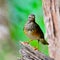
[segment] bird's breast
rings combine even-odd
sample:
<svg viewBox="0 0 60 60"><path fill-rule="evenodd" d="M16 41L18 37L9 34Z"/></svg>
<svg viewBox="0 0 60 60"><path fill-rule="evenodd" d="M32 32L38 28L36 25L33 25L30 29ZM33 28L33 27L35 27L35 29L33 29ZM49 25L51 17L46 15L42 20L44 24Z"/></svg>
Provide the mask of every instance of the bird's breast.
<svg viewBox="0 0 60 60"><path fill-rule="evenodd" d="M39 39L39 32L37 35L36 31L32 30L26 30L25 28L24 32L29 38L34 39Z"/></svg>

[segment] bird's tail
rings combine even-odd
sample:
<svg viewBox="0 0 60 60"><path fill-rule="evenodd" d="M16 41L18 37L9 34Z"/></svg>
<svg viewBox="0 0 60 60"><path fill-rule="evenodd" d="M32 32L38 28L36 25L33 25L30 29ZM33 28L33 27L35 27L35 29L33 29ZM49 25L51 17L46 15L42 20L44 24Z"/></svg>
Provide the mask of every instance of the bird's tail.
<svg viewBox="0 0 60 60"><path fill-rule="evenodd" d="M49 45L49 43L44 39L40 39L41 43L45 45Z"/></svg>

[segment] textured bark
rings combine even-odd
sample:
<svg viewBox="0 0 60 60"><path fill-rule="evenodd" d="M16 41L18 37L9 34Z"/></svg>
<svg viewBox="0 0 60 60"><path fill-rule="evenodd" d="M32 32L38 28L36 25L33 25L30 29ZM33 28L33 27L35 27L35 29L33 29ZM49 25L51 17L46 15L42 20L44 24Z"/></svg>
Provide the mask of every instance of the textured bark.
<svg viewBox="0 0 60 60"><path fill-rule="evenodd" d="M42 53L37 50L36 50L28 44L21 43L21 47L20 52L22 56L22 58L18 60L54 60L51 58L46 56Z"/></svg>
<svg viewBox="0 0 60 60"><path fill-rule="evenodd" d="M58 22L59 18L58 19L59 15L59 14L58 10L59 12L58 1L56 0L43 0L43 4L44 14L45 25L46 23L47 34L49 45L49 51L50 57L54 58L54 60L60 60L60 41L59 32L60 34Z"/></svg>

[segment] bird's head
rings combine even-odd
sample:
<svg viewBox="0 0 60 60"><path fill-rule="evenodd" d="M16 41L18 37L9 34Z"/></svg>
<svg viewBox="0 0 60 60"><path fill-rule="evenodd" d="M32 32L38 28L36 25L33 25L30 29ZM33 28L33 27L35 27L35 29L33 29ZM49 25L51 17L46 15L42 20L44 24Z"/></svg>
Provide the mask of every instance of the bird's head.
<svg viewBox="0 0 60 60"><path fill-rule="evenodd" d="M35 21L35 16L36 15L33 14L29 15L28 20L32 22L33 21Z"/></svg>

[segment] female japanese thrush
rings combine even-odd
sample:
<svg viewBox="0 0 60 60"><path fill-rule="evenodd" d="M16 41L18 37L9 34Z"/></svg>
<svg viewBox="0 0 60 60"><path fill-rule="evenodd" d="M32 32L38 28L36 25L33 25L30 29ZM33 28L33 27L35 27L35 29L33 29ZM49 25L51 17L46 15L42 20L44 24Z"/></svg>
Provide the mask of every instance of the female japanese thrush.
<svg viewBox="0 0 60 60"><path fill-rule="evenodd" d="M32 40L38 40L39 43L39 40L42 44L47 45L48 45L48 42L45 40L44 35L41 29L37 23L35 21L35 16L36 15L33 14L29 15L28 20L24 27L24 33Z"/></svg>

